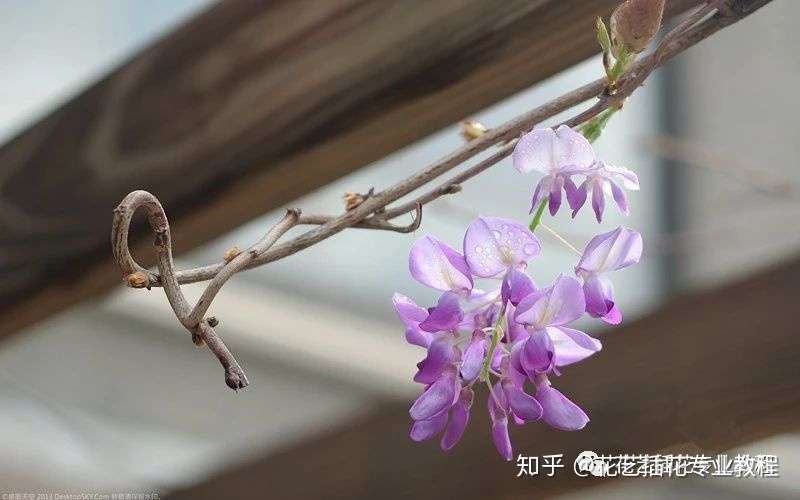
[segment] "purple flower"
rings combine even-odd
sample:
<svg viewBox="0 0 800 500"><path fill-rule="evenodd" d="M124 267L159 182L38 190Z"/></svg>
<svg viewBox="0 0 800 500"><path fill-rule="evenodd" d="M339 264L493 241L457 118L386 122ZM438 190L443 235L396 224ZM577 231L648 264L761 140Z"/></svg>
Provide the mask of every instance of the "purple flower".
<svg viewBox="0 0 800 500"><path fill-rule="evenodd" d="M611 194L621 212L628 216L629 206L627 196L623 188L629 190L639 190L639 181L637 175L629 169L605 164L604 162L598 161L594 168L585 172L587 179L577 188L570 178L566 179L564 185L569 205L573 212L572 216L574 217L586 201L588 192L591 192L592 200L592 205L597 221L601 222L605 206L605 194Z"/></svg>
<svg viewBox="0 0 800 500"><path fill-rule="evenodd" d="M428 309L428 317L419 323L419 328L424 331L429 332L451 331L459 325L463 318L464 314L460 307L458 295L452 292L445 292L440 298L436 306Z"/></svg>
<svg viewBox="0 0 800 500"><path fill-rule="evenodd" d="M411 299L399 293L395 293L393 297L393 303L395 311L405 326L405 339L411 344L427 348L431 342L432 334L428 332L421 330L419 326L429 315L428 311L414 303Z"/></svg>
<svg viewBox="0 0 800 500"><path fill-rule="evenodd" d="M410 438L415 441L422 441L432 438L444 430L440 445L443 450L447 451L454 447L461 438L469 420L469 416L474 394L471 388L467 387L461 388L457 377L452 371L448 371L434 383L429 386L426 390L415 402L409 411L414 420L410 432Z"/></svg>
<svg viewBox="0 0 800 500"><path fill-rule="evenodd" d="M600 274L631 264L638 259L641 252L641 239L635 232L623 228L593 238L574 271L583 283L572 277L559 276L551 286L541 289L523 272L529 259L540 252L540 243L526 227L511 220L491 217L480 217L471 223L464 237L464 256L436 239L426 236L413 243L409 259L409 269L413 277L422 283L443 292L434 306L426 309L399 293L393 296L394 308L404 325L407 342L426 348L425 358L418 363L414 380L426 387L408 410L413 422L410 432L411 440L422 441L441 435L440 447L449 451L461 438L469 420L474 394L472 386L479 381L491 387L487 407L491 420L491 437L502 458L512 460L513 453L509 430L510 421L520 425L540 419L556 429L575 430L583 428L589 420L584 411L551 385L549 376L560 375L559 368L582 360L601 349L600 341L568 326L587 312L609 319L616 313L609 285ZM500 278L494 289L484 291L473 288L473 278Z"/></svg>
<svg viewBox="0 0 800 500"><path fill-rule="evenodd" d="M482 367L487 351L489 340L481 330L476 330L472 335L471 340L465 348L460 369L460 373L463 380L468 383L473 382L478 376Z"/></svg>
<svg viewBox="0 0 800 500"><path fill-rule="evenodd" d="M491 389L487 403L487 407L492 424L492 438L496 448L504 460L511 460L513 456L512 448L508 428L508 424L511 419L519 425L538 420L543 416L543 409L540 403L532 396L524 391L525 375L514 368L506 356L503 365L503 373L500 380Z"/></svg>
<svg viewBox="0 0 800 500"><path fill-rule="evenodd" d="M512 220L494 217L479 217L470 224L464 236L463 245L464 254L469 268L474 275L480 277L492 277L511 269L515 269L526 264L529 259L539 254L541 247L538 240L527 227Z"/></svg>
<svg viewBox="0 0 800 500"><path fill-rule="evenodd" d="M462 255L442 242L430 236L424 236L415 242L411 249L409 257L409 269L412 276L419 282L437 290L450 291L463 295L468 294L472 289L473 283L470 271Z"/></svg>
<svg viewBox="0 0 800 500"><path fill-rule="evenodd" d="M583 332L564 326L581 317L586 309L584 295L580 284L576 279L561 275L551 288L530 294L520 302L515 312L514 321L524 325L530 334L521 347L520 362L523 369L532 380L539 374L548 372L554 368L568 365L586 358L601 349L601 343Z"/></svg>
<svg viewBox="0 0 800 500"><path fill-rule="evenodd" d="M536 187L532 200L531 213L537 209L542 200L549 196L549 208L551 215L555 215L561 204L561 192L571 175L585 171L595 163L595 155L591 145L584 136L563 124L555 132L552 128L536 129L521 137L513 152L513 163L515 168L522 173L527 173L535 170L545 174Z"/></svg>
<svg viewBox="0 0 800 500"><path fill-rule="evenodd" d="M541 405L543 411L542 416L542 420L550 426L560 430L569 431L581 430L588 423L589 419L585 412L579 407L551 385L549 380L546 375L541 375L535 380L536 390L535 400Z"/></svg>
<svg viewBox="0 0 800 500"><path fill-rule="evenodd" d="M493 442L498 452L504 460L508 461L512 460L513 456L512 447L508 430L508 414L503 407L504 405L502 400L498 402L501 396L498 396L499 390L496 384L488 396L487 407L490 416L491 426L491 434Z"/></svg>
<svg viewBox="0 0 800 500"><path fill-rule="evenodd" d="M510 270L504 278L501 287L501 297L504 303L510 302L513 306L517 306L523 298L533 293L538 292L538 289L532 279L526 274L517 270Z"/></svg>
<svg viewBox="0 0 800 500"><path fill-rule="evenodd" d="M600 318L611 324L619 324L622 320L622 315L614 301L612 284L603 274L609 271L613 271L627 267L638 262L641 257L643 245L641 235L635 231L624 227L620 227L612 231L598 235L591 239L575 269L576 275L582 278L587 313L593 317Z"/></svg>
<svg viewBox="0 0 800 500"><path fill-rule="evenodd" d="M428 348L426 358L417 364L418 370L414 377L415 382L426 384L434 384L447 370L455 370L459 354L454 345L455 338L451 334L444 333L435 335Z"/></svg>

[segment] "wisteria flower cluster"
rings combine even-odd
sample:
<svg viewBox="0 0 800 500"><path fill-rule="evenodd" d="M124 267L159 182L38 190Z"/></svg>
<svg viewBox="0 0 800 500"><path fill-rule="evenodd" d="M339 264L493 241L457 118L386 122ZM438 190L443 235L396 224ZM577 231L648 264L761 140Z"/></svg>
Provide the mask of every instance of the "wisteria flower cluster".
<svg viewBox="0 0 800 500"><path fill-rule="evenodd" d="M404 324L406 341L428 350L413 379L426 387L410 408L412 440L421 441L441 435L440 447L448 451L458 443L468 424L477 382L488 386L487 409L490 417L492 441L505 461L513 457L508 423L523 424L539 420L557 429L568 431L580 430L590 421L586 413L553 385L561 370L602 350L600 340L570 326L586 314L616 325L622 320L607 273L639 262L643 242L638 232L622 227L592 237L570 276L562 274L552 284L541 286L525 273L529 261L541 253L541 243L528 227L510 219L478 216L467 228L460 251L431 236L423 236L412 245L408 266L413 279L442 293L435 305L425 309L400 293L393 296L394 308ZM620 187L639 186L635 175L626 169L610 167L595 159L591 145L578 133L565 126L558 129L538 129L522 137L514 154L514 165L522 172L537 170L544 173L533 196L533 209L547 201L552 214L558 210L563 189L574 212L579 210L590 191L598 220L602 219L603 194L608 188L622 210L627 212L627 200ZM488 291L476 287L478 279L494 284ZM579 174L586 178L578 188L572 178Z"/></svg>

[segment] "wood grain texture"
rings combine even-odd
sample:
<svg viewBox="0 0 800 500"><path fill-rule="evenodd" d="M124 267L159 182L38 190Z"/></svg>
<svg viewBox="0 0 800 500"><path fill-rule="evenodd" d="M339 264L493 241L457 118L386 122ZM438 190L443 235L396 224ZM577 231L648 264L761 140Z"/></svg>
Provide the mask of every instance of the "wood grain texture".
<svg viewBox="0 0 800 500"><path fill-rule="evenodd" d="M0 149L0 335L6 334L113 286L120 278L111 263L108 241L112 208L131 190L146 189L159 196L173 221L176 252L184 251L335 179L547 77L597 52L592 29L594 16L608 13L618 0L304 0L267 2L239 0L221 3L153 45ZM144 225L133 228L132 237L146 264L155 260ZM677 0L668 3L670 12L679 12L699 1Z"/></svg>
<svg viewBox="0 0 800 500"><path fill-rule="evenodd" d="M583 449L603 453L704 453L710 455L753 440L797 429L800 424L800 380L796 356L800 349L800 327L789 311L796 309L797 286L800 281L800 261L794 261L729 287L678 299L650 316L608 333L604 339L603 352L567 370L554 384L583 407L592 420L581 432L561 432L536 423L510 429L515 453L529 456L563 452L566 468L551 479L543 476L516 478L517 467L499 459L491 443L485 405L487 391L477 394L470 422L462 442L449 454L441 453L436 442L415 445L408 437L410 402L384 405L383 410L344 429L333 429L307 443L229 471L202 484L172 494L170 499L250 498L254 492L268 492L271 498L414 498L507 499L540 498L606 482L577 477L571 470L573 460Z"/></svg>

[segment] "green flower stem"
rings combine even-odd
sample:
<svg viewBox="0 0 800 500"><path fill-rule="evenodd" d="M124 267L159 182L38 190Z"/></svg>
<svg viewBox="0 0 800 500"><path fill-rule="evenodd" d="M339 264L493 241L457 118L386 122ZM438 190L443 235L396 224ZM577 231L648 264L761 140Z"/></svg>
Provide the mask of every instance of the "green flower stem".
<svg viewBox="0 0 800 500"><path fill-rule="evenodd" d="M605 127L608 123L613 115L620 109L615 106L603 111L580 127L579 132L591 143L595 142L601 135Z"/></svg>
<svg viewBox="0 0 800 500"><path fill-rule="evenodd" d="M537 209L533 218L529 225L529 228L533 233L540 223L546 206L548 201L547 197L542 200L538 208Z"/></svg>
<svg viewBox="0 0 800 500"><path fill-rule="evenodd" d="M492 340L481 371L480 379L489 382L489 374L494 353L499 343L504 331L504 324L506 306L504 302L498 314L498 317L493 328Z"/></svg>

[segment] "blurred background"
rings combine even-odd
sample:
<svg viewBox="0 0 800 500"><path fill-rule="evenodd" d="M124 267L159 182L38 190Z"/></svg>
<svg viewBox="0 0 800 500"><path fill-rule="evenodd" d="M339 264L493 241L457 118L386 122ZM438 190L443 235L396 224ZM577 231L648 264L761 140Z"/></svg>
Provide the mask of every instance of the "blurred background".
<svg viewBox="0 0 800 500"><path fill-rule="evenodd" d="M410 379L423 352L405 343L389 299L396 290L426 304L435 297L408 277L406 255L414 239L428 232L458 248L466 224L478 214L510 216L524 222L535 177L520 177L508 159L467 184L461 193L428 206L421 231L410 235L349 230L291 258L234 277L210 309L224 319L220 332L248 371L252 385L238 394L223 389L217 364L206 350L191 349L163 294L122 288L84 303L14 335L0 344L0 459L1 492L74 491L158 492L162 498L257 458L273 455L360 421L389 403L409 401L419 392ZM800 85L799 36L793 24L800 15L799 2L778 1L745 21L710 38L654 74L615 117L596 146L601 156L637 171L643 190L632 195L632 215L626 219L611 207L603 227L630 226L644 232L645 255L641 264L614 276L618 299L629 320L654 312L675 295L724 285L796 256L800 239L794 223L800 212L796 97L792 91ZM212 4L212 0L1 1L0 7L0 141L7 141L147 45ZM571 495L616 498L796 498L800 482L799 435L782 435L747 445L744 452L776 454L781 458L781 479L615 482ZM462 145L457 123L290 203L308 212L340 213L343 192L383 188ZM474 115L490 128L602 74L599 58L594 57ZM178 258L179 268L216 262L230 246L247 247L280 217L282 209L266 214ZM543 232L543 252L530 269L537 281L546 282L573 265L573 256ZM587 209L573 222L563 210L550 224L580 249L598 229ZM186 286L188 297L198 298L203 286ZM519 453L535 455L541 450L520 448ZM509 481L514 481L515 468L509 463Z"/></svg>

